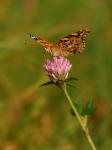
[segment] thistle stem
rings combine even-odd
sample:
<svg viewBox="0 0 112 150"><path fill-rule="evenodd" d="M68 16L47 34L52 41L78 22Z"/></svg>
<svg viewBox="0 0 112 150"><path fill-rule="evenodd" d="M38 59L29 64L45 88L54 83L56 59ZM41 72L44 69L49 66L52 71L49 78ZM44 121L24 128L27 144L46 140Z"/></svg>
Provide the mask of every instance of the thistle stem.
<svg viewBox="0 0 112 150"><path fill-rule="evenodd" d="M88 126L85 126L84 122L83 122L81 117L77 110L70 97L66 88L66 84L65 86L62 87L64 88L62 88L64 92L64 93L66 96L69 103L75 114L78 121L79 121L80 125L81 126L83 131L84 131L85 135L88 140L88 141L91 146L92 150L96 150L96 148L89 133L89 131L87 127Z"/></svg>

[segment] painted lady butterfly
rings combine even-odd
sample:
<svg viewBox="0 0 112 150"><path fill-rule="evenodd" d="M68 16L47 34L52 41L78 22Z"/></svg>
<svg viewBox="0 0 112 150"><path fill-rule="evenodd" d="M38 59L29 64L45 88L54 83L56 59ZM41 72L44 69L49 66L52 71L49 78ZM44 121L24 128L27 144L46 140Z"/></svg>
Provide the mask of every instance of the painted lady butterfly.
<svg viewBox="0 0 112 150"><path fill-rule="evenodd" d="M45 40L41 39L40 37L36 37L31 34L30 35L31 38L33 39L42 46L43 46L48 53L51 53L51 55L56 56L67 56L73 53L75 54L77 52L81 53L84 50L85 46L86 37L88 34L89 32L90 34L90 30L86 29L82 29L82 30L75 32L65 37L60 40L59 41L58 43L54 44L50 43Z"/></svg>

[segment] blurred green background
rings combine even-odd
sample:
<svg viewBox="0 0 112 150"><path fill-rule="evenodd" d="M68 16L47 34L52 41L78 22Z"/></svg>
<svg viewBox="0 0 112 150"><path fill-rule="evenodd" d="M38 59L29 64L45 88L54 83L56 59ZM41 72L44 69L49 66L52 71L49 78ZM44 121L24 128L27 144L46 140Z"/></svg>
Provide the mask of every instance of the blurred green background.
<svg viewBox="0 0 112 150"><path fill-rule="evenodd" d="M112 109L112 73L111 69L112 63L112 0L106 0L53 0L0 0L0 150L91 150L91 149L75 117L70 114L70 108L63 93L59 89L54 86L43 87L39 89L38 86L48 80L43 71L44 57L44 49L34 43L27 34L29 32L42 37L54 43L64 36L70 33L86 27L90 28L92 32L87 39L87 45L85 51L81 54L68 57L73 64L71 75L79 78L80 80L76 84L76 89L68 89L73 100L81 100L85 102L90 99L94 99L97 110L94 115L89 118L89 126L90 132L98 150L112 150L112 119L111 115Z"/></svg>

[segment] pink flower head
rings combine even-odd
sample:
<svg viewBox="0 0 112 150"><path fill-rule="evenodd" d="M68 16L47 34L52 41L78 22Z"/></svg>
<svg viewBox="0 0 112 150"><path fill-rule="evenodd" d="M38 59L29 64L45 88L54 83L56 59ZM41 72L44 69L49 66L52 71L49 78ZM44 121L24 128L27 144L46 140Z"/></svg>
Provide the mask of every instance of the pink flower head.
<svg viewBox="0 0 112 150"><path fill-rule="evenodd" d="M53 57L53 59L49 60L48 59L44 65L44 70L47 75L48 76L50 80L55 82L59 80L63 80L67 79L68 75L69 72L72 66L72 64L70 64L69 60L68 60L65 58L61 56L57 57Z"/></svg>

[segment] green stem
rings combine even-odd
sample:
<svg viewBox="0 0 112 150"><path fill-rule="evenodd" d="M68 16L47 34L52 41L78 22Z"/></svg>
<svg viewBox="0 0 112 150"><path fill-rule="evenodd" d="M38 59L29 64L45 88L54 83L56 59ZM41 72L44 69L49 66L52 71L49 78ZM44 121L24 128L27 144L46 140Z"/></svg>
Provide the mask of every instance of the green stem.
<svg viewBox="0 0 112 150"><path fill-rule="evenodd" d="M87 138L89 143L91 146L93 150L96 150L96 148L93 142L89 133L89 131L87 127L88 126L85 126L84 122L83 122L81 117L77 110L70 97L67 91L66 86L67 85L63 86L63 90L67 98L69 103L75 114L82 128L82 129L84 132Z"/></svg>

